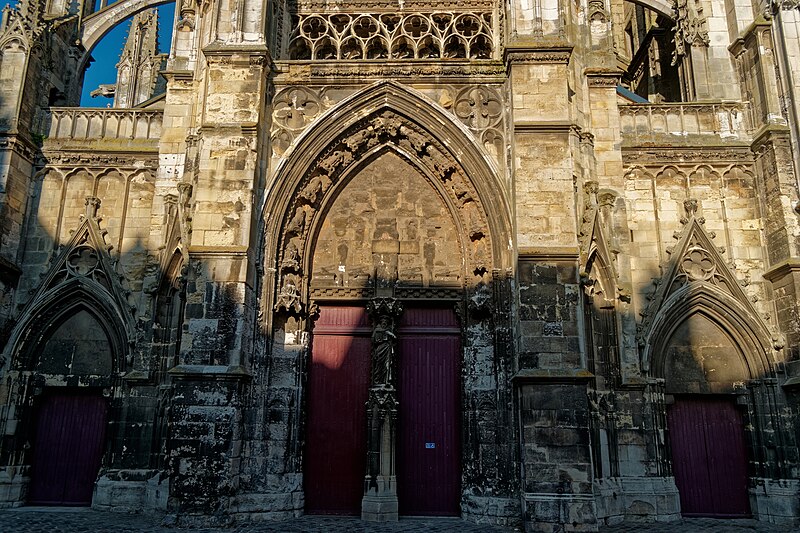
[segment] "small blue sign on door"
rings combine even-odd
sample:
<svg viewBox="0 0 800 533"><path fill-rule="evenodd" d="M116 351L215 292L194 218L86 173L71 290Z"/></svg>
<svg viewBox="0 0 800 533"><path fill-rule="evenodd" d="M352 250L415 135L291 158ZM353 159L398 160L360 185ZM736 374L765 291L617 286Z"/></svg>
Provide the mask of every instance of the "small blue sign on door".
<svg viewBox="0 0 800 533"><path fill-rule="evenodd" d="M425 444L425 448L428 449L435 449L436 446L434 442L426 442Z"/></svg>

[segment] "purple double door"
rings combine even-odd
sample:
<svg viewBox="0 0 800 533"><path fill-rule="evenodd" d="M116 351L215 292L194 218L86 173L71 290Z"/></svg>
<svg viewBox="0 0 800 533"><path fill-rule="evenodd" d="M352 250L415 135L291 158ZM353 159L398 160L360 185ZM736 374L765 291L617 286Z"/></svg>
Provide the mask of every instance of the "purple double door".
<svg viewBox="0 0 800 533"><path fill-rule="evenodd" d="M406 515L458 515L460 494L460 332L454 313L447 309L428 308L422 309L406 309L398 329L398 398L399 402L396 444L396 467L400 513ZM371 327L363 307L322 307L315 326L308 385L306 443L304 462L306 509L309 513L359 515L366 465L366 404L369 386L370 343Z"/></svg>

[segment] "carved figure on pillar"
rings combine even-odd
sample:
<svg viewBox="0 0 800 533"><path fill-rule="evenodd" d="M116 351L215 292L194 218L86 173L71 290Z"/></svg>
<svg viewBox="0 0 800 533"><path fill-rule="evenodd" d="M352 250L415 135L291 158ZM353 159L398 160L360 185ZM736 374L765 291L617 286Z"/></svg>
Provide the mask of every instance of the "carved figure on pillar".
<svg viewBox="0 0 800 533"><path fill-rule="evenodd" d="M362 519L370 521L397 521L398 509L395 467L395 451L397 408L396 390L394 386L396 357L396 343L395 324L402 311L402 305L396 299L378 297L368 301L367 310L375 324L372 336L371 385L367 408L368 425L367 468L364 495L362 502Z"/></svg>
<svg viewBox="0 0 800 533"><path fill-rule="evenodd" d="M395 349L396 335L392 330L392 326L390 317L386 315L381 315L373 331L372 342L371 380L373 387L393 388L394 380L394 374L393 369L395 362Z"/></svg>

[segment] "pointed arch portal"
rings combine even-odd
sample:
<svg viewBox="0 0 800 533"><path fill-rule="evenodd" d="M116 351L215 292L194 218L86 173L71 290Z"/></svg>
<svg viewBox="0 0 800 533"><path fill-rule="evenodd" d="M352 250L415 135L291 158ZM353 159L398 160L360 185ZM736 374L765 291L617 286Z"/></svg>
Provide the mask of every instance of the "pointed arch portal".
<svg viewBox="0 0 800 533"><path fill-rule="evenodd" d="M674 324L657 357L659 372L665 379L665 390L673 399L667 410L667 422L671 447L673 473L680 496L682 514L686 516L745 517L750 515L748 487L748 456L743 406L737 400L737 391L754 377L745 344L738 343L715 313L699 305Z"/></svg>
<svg viewBox="0 0 800 533"><path fill-rule="evenodd" d="M362 496L372 489L364 480L375 454L365 449L370 432L382 431L364 410L369 397L373 322L366 310L377 298L402 302L403 312L396 317L397 432L391 434L393 475L386 479L388 493L397 494L401 515L459 515L464 482L461 466L466 459L461 430L462 405L475 405L471 390L461 379L463 365L477 366L476 357L493 358L497 347L462 347L462 338L473 319L464 312L471 298L476 298L478 309L491 309L493 285L512 264L509 201L494 165L468 131L441 108L413 90L393 82L380 82L352 96L327 112L289 147L276 170L273 190L267 190L263 218L281 223L265 223L265 257L274 256L274 269L265 269L264 298L272 312L267 315L276 329L291 323L312 333L307 385L304 466L304 487L308 512L356 514L363 511Z"/></svg>
<svg viewBox="0 0 800 533"><path fill-rule="evenodd" d="M51 382L58 376L70 375L73 379L60 386L45 387L34 399L34 411L35 425L31 440L31 481L28 492L28 502L35 505L87 506L91 504L94 487L103 456L108 418L108 400L98 387L76 387L74 383L82 378L87 381L92 376L107 376L111 374L114 361L113 346L104 326L89 309L78 307L47 334L37 347L35 370L37 374L51 376Z"/></svg>

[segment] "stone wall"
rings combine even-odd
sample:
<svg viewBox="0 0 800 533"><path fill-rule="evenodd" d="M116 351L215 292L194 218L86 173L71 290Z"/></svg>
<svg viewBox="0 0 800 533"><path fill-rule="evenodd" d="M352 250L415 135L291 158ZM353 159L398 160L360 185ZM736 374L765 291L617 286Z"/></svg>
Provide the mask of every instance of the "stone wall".
<svg viewBox="0 0 800 533"><path fill-rule="evenodd" d="M92 504L102 509L166 511L188 526L291 518L304 513L304 456L309 363L319 305L365 305L376 297L456 309L461 333L461 516L467 520L524 527L527 531L588 530L624 520L672 520L681 516L667 420L675 397L717 395L737 404L745 428L751 509L756 518L776 522L797 522L798 309L797 130L791 59L797 55L796 9L759 15L747 2L681 1L677 8L657 0L633 8L621 2L497 2L475 0L451 6L408 0L403 15L379 2L344 3L335 17L321 0L303 0L295 5L239 0L180 5L163 109L80 110L55 106L77 103L78 67L87 61L93 44L109 24L153 3L139 0L117 2L101 17L89 7L54 5L64 19L43 18L41 2L27 0L0 26L0 138L0 377L0 506L25 503L32 455L25 446L35 426L36 399L55 390L87 392L108 400L110 429ZM641 79L640 67L664 76L672 98L696 101L631 104L620 85ZM640 51L626 49L626 24L634 17ZM86 15L81 29L66 15L76 8Z"/></svg>

